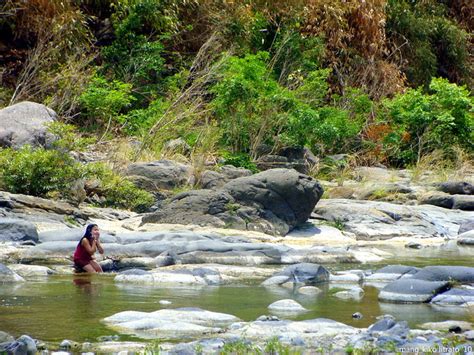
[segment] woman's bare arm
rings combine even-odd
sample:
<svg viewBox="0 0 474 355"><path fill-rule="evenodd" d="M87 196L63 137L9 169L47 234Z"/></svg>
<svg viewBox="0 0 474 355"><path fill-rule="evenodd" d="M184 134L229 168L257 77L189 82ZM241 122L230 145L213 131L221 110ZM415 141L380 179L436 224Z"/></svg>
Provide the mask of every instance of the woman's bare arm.
<svg viewBox="0 0 474 355"><path fill-rule="evenodd" d="M97 250L98 250L100 254L104 254L104 250L101 244L99 239L96 240L96 244Z"/></svg>

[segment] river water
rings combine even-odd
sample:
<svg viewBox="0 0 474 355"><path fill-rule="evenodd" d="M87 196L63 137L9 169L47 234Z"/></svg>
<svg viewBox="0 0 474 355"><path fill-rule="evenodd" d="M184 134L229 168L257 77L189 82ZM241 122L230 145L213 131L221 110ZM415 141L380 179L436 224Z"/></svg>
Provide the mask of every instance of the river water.
<svg viewBox="0 0 474 355"><path fill-rule="evenodd" d="M388 313L394 315L399 320L406 320L412 328L423 322L442 321L449 319L473 320L473 315L458 308L444 309L434 308L427 304L419 304L409 305L382 303L377 300L378 290L374 287L364 287L365 293L360 301L342 300L334 296L336 284L319 285L323 292L315 297L295 294L292 289L260 287L257 281L232 285L197 287L164 287L133 285L115 283L111 274L100 275L72 275L52 276L30 280L24 283L12 284L0 284L0 330L7 332L14 336L26 334L41 340L54 342L68 339L80 342L88 341L93 342L102 336L116 335L100 321L118 312L128 310L151 312L166 307L199 307L207 310L232 314L246 321L254 320L261 315L270 314L266 307L273 302L285 298L293 298L310 311L293 318L298 320L324 317L358 327L366 327L374 322L377 316ZM403 263L421 265L472 265L471 258L444 259L439 258L435 260L421 259ZM120 334L120 340L138 340L132 336ZM363 318L359 320L351 318L354 312L363 313ZM173 303L168 306L160 305L159 300L168 300ZM361 267L356 265L346 265L354 268ZM373 265L374 269L382 265Z"/></svg>

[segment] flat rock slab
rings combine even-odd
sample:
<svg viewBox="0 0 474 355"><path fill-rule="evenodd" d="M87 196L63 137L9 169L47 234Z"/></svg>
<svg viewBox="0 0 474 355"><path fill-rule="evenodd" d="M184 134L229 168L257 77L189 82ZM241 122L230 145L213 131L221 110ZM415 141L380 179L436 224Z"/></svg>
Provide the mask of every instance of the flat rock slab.
<svg viewBox="0 0 474 355"><path fill-rule="evenodd" d="M352 287L352 288L345 290L337 292L334 295L335 297L346 300L350 299L357 300L361 300L364 294L364 290L360 287Z"/></svg>
<svg viewBox="0 0 474 355"><path fill-rule="evenodd" d="M56 272L49 268L44 266L35 265L17 264L12 264L8 266L12 271L13 271L22 277L42 277L51 275L56 273Z"/></svg>
<svg viewBox="0 0 474 355"><path fill-rule="evenodd" d="M412 276L414 279L430 281L455 281L463 283L470 283L474 282L474 267L454 266L429 266L423 268Z"/></svg>
<svg viewBox="0 0 474 355"><path fill-rule="evenodd" d="M265 286L274 285L280 285L289 282L295 283L314 284L328 281L330 276L328 270L322 266L318 264L308 263L301 263L299 264L291 265L280 271L276 273L270 278L265 281L261 284Z"/></svg>
<svg viewBox="0 0 474 355"><path fill-rule="evenodd" d="M472 323L464 321L454 320L447 320L449 321L437 322L429 322L421 324L419 327L423 329L425 329L447 331L453 328L454 327L459 327L462 331L471 330L472 328Z"/></svg>
<svg viewBox="0 0 474 355"><path fill-rule="evenodd" d="M383 288L378 297L382 301L405 303L429 302L435 295L444 291L449 287L449 283L446 281L427 281L409 278L405 279L400 279L392 282Z"/></svg>
<svg viewBox="0 0 474 355"><path fill-rule="evenodd" d="M344 347L351 337L361 332L361 330L330 319L319 318L315 319L302 321L257 321L240 324L226 333L226 337L236 337L248 339L254 341L260 341L264 339L270 339L275 337L294 338L300 338L308 343L318 342L331 344L336 347L339 346Z"/></svg>
<svg viewBox="0 0 474 355"><path fill-rule="evenodd" d="M439 294L432 299L430 303L442 306L461 305L471 302L474 303L474 288L470 287L471 288L454 288L443 293Z"/></svg>
<svg viewBox="0 0 474 355"><path fill-rule="evenodd" d="M114 277L115 282L145 284L162 284L177 285L181 284L192 285L218 285L222 283L222 279L219 272L211 269L201 268L193 268L195 269L183 270L173 270L167 271L155 270L151 272L133 272L127 271Z"/></svg>
<svg viewBox="0 0 474 355"><path fill-rule="evenodd" d="M414 267L410 266L400 265L389 265L374 272L374 274L365 277L365 280L371 282L386 282L391 281L405 277L409 277L419 271L419 268Z"/></svg>
<svg viewBox="0 0 474 355"><path fill-rule="evenodd" d="M140 336L165 339L178 339L190 337L195 337L220 332L222 328L240 320L235 316L222 313L212 312L196 308L179 308L177 309L163 309L149 313L145 312L127 311L118 313L103 320L108 326L117 331Z"/></svg>
<svg viewBox="0 0 474 355"><path fill-rule="evenodd" d="M68 229L65 229L48 231L39 233L39 241L42 242L67 241L73 241L78 242L83 237L85 232L85 228L72 228ZM113 243L117 242L117 238L110 234L105 231L101 231L100 239L102 243Z"/></svg>
<svg viewBox="0 0 474 355"><path fill-rule="evenodd" d="M405 238L433 238L456 237L461 224L472 220L472 213L467 211L452 210L430 205L410 206L398 205L385 202L348 200L344 199L324 199L318 202L314 212L329 221L338 222L344 226L344 231L353 233L357 240L382 240L400 237Z"/></svg>
<svg viewBox="0 0 474 355"><path fill-rule="evenodd" d="M470 246L474 246L474 230L469 230L458 235L457 244L459 245Z"/></svg>

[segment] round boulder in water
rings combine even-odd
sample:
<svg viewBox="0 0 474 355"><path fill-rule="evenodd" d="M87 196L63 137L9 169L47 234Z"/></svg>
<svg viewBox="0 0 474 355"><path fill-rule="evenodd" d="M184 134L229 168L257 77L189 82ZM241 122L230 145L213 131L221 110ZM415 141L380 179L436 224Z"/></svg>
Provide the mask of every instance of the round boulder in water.
<svg viewBox="0 0 474 355"><path fill-rule="evenodd" d="M291 299L283 299L285 300L280 300L273 303L268 306L268 308L272 311L284 313L296 313L305 312L308 310L305 308L297 302Z"/></svg>

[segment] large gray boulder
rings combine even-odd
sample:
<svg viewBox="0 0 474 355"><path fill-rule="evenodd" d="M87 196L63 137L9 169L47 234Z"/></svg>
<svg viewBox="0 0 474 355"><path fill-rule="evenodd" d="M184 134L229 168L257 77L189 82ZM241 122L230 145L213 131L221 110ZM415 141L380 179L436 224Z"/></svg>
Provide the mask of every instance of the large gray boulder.
<svg viewBox="0 0 474 355"><path fill-rule="evenodd" d="M309 217L314 207L324 191L317 181L294 170L282 169L273 169L251 176L238 178L230 181L221 188L214 191L208 190L197 190L183 193L176 196L159 211L143 217L143 223L169 223L207 225L247 230L254 230L275 235L285 235L296 226L306 221Z"/></svg>
<svg viewBox="0 0 474 355"><path fill-rule="evenodd" d="M429 302L433 297L449 288L449 283L446 281L428 281L410 278L403 279L399 279L392 282L383 288L378 297L380 301L385 301L401 303L408 303Z"/></svg>
<svg viewBox="0 0 474 355"><path fill-rule="evenodd" d="M36 228L33 223L18 219L6 218L2 218L0 221L0 241L29 241L38 242L38 233Z"/></svg>
<svg viewBox="0 0 474 355"><path fill-rule="evenodd" d="M168 190L194 182L193 169L191 166L168 160L159 160L159 161L140 163L132 163L127 167L126 174L141 187L150 190L150 186L155 189L163 189Z"/></svg>
<svg viewBox="0 0 474 355"><path fill-rule="evenodd" d="M0 111L0 147L9 147L18 148L24 145L39 146L49 147L54 140L54 136L47 131L47 124L54 122L57 118L56 113L44 105L32 102L25 101L2 109Z"/></svg>
<svg viewBox="0 0 474 355"><path fill-rule="evenodd" d="M219 188L225 185L229 181L240 177L249 176L253 173L248 169L236 167L229 165L224 165L216 171L207 170L203 172L200 178L200 184L203 189L212 189Z"/></svg>

